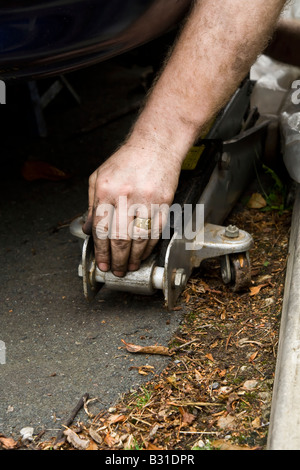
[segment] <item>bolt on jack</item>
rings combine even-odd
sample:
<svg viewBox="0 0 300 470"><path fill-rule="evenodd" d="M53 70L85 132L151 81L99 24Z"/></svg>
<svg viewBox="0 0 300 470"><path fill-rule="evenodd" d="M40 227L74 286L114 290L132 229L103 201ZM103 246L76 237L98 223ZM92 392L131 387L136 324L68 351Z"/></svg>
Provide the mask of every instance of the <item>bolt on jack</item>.
<svg viewBox="0 0 300 470"><path fill-rule="evenodd" d="M225 236L228 238L237 238L239 235L239 229L234 225L228 225L225 229Z"/></svg>

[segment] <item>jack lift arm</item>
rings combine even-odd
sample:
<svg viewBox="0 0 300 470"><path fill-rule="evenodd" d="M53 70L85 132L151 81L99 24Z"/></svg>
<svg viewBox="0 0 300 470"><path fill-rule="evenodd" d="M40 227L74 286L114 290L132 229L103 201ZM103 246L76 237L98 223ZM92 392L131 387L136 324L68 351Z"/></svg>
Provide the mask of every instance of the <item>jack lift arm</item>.
<svg viewBox="0 0 300 470"><path fill-rule="evenodd" d="M221 225L233 208L252 177L259 159L263 155L268 126L268 120L257 124L258 116L257 110L250 107L250 99L254 84L251 80L246 79L216 119L205 139L199 140L186 159L187 164L182 169L177 190L173 202L181 205L183 213L186 204L192 204L194 208L191 223L195 225L196 208L200 206L204 208L203 220L204 224L195 235L193 239L186 239L183 230L177 231L171 223L171 237L167 240L160 240L153 254L143 263L137 272L129 272L122 278L116 277L110 272L100 272L95 262L92 237L85 235L81 229L85 217L80 217L72 222L70 232L81 240L82 258L78 271L83 280L83 291L87 300L92 300L104 284L111 289L141 294L151 294L162 289L167 309L172 310L192 273L193 269L199 267L202 261L209 258L220 258L222 281L236 291L242 290L250 284L251 280L249 251L253 244L253 240L250 234L239 228L231 226L225 227Z"/></svg>

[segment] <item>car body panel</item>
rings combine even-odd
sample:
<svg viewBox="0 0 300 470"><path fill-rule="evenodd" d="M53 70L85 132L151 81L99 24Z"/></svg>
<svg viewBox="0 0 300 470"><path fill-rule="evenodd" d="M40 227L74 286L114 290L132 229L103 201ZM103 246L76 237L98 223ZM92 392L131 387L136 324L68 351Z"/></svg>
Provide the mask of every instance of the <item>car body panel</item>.
<svg viewBox="0 0 300 470"><path fill-rule="evenodd" d="M180 22L191 4L191 0L39 0L15 0L9 1L0 1L0 78L4 79L29 78L35 78L60 74L102 61L132 49L162 35Z"/></svg>

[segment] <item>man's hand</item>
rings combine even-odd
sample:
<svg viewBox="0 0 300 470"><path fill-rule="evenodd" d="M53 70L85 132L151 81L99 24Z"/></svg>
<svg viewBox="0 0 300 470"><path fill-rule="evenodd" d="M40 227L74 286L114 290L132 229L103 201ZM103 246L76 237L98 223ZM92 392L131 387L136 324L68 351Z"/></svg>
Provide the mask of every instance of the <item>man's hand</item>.
<svg viewBox="0 0 300 470"><path fill-rule="evenodd" d="M128 271L138 270L141 261L149 256L158 240L167 216L167 210L158 210L168 208L172 203L178 182L181 164L180 160L165 154L165 150L150 150L144 147L137 148L126 143L91 175L89 183L89 210L87 220L83 228L86 233L92 233L95 247L95 257L98 267L103 271L111 270L116 276L123 276ZM150 228L135 226L135 217L147 220L152 218ZM166 207L158 207L164 204Z"/></svg>

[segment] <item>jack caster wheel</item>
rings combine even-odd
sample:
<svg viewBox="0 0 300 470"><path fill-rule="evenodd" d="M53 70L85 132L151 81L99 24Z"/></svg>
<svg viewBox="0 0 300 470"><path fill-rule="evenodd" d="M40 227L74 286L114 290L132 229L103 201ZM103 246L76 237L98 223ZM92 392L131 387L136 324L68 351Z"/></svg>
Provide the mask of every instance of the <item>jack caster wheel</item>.
<svg viewBox="0 0 300 470"><path fill-rule="evenodd" d="M244 290L248 288L251 284L251 266L249 254L247 251L242 253L238 253L227 255L221 257L221 275L224 283L230 287L233 292L239 292Z"/></svg>

